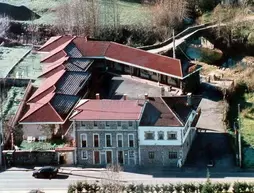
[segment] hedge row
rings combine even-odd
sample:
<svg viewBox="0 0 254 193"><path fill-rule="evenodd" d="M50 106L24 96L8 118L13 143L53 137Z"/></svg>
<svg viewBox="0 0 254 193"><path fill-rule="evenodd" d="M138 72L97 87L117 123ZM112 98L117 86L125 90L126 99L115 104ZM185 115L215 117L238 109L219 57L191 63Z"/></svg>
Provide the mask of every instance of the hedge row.
<svg viewBox="0 0 254 193"><path fill-rule="evenodd" d="M79 181L69 185L68 189L68 193L228 193L232 191L232 193L254 193L254 183L240 182L234 182L233 184L227 183L211 183L209 180L205 183L182 183L174 184L168 183L170 184L156 185L146 185L140 184L136 185L134 184L124 185L119 182L103 184L93 183L90 184L85 181L83 182Z"/></svg>

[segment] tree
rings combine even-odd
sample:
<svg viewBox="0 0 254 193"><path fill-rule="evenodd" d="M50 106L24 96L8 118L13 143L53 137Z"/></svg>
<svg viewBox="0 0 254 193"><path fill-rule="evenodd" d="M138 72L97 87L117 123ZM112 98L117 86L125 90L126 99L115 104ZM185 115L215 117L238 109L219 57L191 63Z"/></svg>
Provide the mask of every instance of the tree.
<svg viewBox="0 0 254 193"><path fill-rule="evenodd" d="M8 17L0 15L0 37L3 36L1 37L5 36L6 31L8 28L10 24L10 21Z"/></svg>
<svg viewBox="0 0 254 193"><path fill-rule="evenodd" d="M187 15L187 1L185 0L156 0L156 2L153 9L154 21L156 26L159 27L170 27L172 28L178 26Z"/></svg>
<svg viewBox="0 0 254 193"><path fill-rule="evenodd" d="M240 5L218 5L214 10L212 15L212 19L217 25L217 27L215 28L217 35L219 38L223 38L227 42L227 46L230 47L235 36L236 37L237 37L243 41L243 29L247 26L248 20L247 18L248 14L249 7L247 2L245 1Z"/></svg>

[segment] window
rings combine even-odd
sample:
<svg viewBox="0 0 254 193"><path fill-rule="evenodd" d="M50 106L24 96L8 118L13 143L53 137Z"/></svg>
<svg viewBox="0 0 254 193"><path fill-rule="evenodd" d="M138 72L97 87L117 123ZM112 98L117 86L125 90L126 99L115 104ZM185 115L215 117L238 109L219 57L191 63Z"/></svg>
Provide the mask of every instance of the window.
<svg viewBox="0 0 254 193"><path fill-rule="evenodd" d="M164 131L159 131L158 134L158 140L164 140Z"/></svg>
<svg viewBox="0 0 254 193"><path fill-rule="evenodd" d="M129 121L128 123L130 128L131 127L132 127L133 124L132 121Z"/></svg>
<svg viewBox="0 0 254 193"><path fill-rule="evenodd" d="M173 140L177 139L177 132L167 132L167 139L169 140Z"/></svg>
<svg viewBox="0 0 254 193"><path fill-rule="evenodd" d="M111 147L112 145L112 143L111 134L107 134L105 135L106 141L106 147Z"/></svg>
<svg viewBox="0 0 254 193"><path fill-rule="evenodd" d="M177 159L177 152L169 152L169 159Z"/></svg>
<svg viewBox="0 0 254 193"><path fill-rule="evenodd" d="M99 135L98 134L94 134L93 137L93 143L94 147L99 147Z"/></svg>
<svg viewBox="0 0 254 193"><path fill-rule="evenodd" d="M154 140L155 136L154 138L154 132L152 132L148 131L150 132L145 132L145 140Z"/></svg>
<svg viewBox="0 0 254 193"><path fill-rule="evenodd" d="M106 126L109 127L109 123L110 122L106 121Z"/></svg>
<svg viewBox="0 0 254 193"><path fill-rule="evenodd" d="M123 147L123 135L121 134L117 134L117 147Z"/></svg>
<svg viewBox="0 0 254 193"><path fill-rule="evenodd" d="M121 127L121 121L118 121L117 124L118 127Z"/></svg>
<svg viewBox="0 0 254 193"><path fill-rule="evenodd" d="M82 150L81 153L81 158L84 160L88 159L88 154L86 150Z"/></svg>
<svg viewBox="0 0 254 193"><path fill-rule="evenodd" d="M134 134L128 134L128 143L129 147L134 147Z"/></svg>
<svg viewBox="0 0 254 193"><path fill-rule="evenodd" d="M97 127L98 126L97 121L94 121L94 127Z"/></svg>
<svg viewBox="0 0 254 193"><path fill-rule="evenodd" d="M154 152L148 152L148 158L150 159L154 159Z"/></svg>
<svg viewBox="0 0 254 193"><path fill-rule="evenodd" d="M86 126L86 122L82 121L81 122L81 126L85 127Z"/></svg>
<svg viewBox="0 0 254 193"><path fill-rule="evenodd" d="M134 159L135 157L135 152L132 150L130 150L128 151L129 155L129 159Z"/></svg>
<svg viewBox="0 0 254 193"><path fill-rule="evenodd" d="M86 134L82 134L80 135L81 139L81 147L87 147L87 135Z"/></svg>

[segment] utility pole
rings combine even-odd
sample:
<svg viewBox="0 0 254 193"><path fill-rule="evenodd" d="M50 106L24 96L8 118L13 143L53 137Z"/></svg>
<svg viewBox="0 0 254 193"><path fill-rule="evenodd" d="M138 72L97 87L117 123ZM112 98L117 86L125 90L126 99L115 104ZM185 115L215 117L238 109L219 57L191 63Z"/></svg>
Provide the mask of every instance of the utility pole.
<svg viewBox="0 0 254 193"><path fill-rule="evenodd" d="M239 163L240 169L242 166L242 154L241 139L241 134L240 129L241 131L241 126L240 111L240 104L238 104L238 122L239 126L238 133L238 139L239 153Z"/></svg>
<svg viewBox="0 0 254 193"><path fill-rule="evenodd" d="M175 37L174 28L173 30L173 58L176 58L175 51Z"/></svg>

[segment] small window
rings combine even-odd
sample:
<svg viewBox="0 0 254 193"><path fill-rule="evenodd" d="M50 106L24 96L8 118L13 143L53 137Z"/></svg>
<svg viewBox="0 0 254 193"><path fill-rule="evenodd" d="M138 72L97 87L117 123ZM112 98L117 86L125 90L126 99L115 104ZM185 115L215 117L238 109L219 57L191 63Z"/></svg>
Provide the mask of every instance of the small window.
<svg viewBox="0 0 254 193"><path fill-rule="evenodd" d="M154 140L155 136L154 138L154 132L145 132L145 140Z"/></svg>
<svg viewBox="0 0 254 193"><path fill-rule="evenodd" d="M85 134L81 134L80 138L81 136L81 147L87 147L87 135Z"/></svg>
<svg viewBox="0 0 254 193"><path fill-rule="evenodd" d="M132 159L135 157L135 152L132 150L127 151L129 152L129 158Z"/></svg>
<svg viewBox="0 0 254 193"><path fill-rule="evenodd" d="M157 73L153 72L153 75L157 75Z"/></svg>
<svg viewBox="0 0 254 193"><path fill-rule="evenodd" d="M81 152L81 158L84 160L88 159L88 155L87 151L83 150Z"/></svg>
<svg viewBox="0 0 254 193"><path fill-rule="evenodd" d="M86 126L86 122L82 121L81 122L81 126L84 127Z"/></svg>
<svg viewBox="0 0 254 193"><path fill-rule="evenodd" d="M129 127L132 127L133 125L132 121L129 121Z"/></svg>
<svg viewBox="0 0 254 193"><path fill-rule="evenodd" d="M109 123L110 122L106 121L106 126L109 127Z"/></svg>
<svg viewBox="0 0 254 193"><path fill-rule="evenodd" d="M177 152L169 152L169 159L177 159Z"/></svg>
<svg viewBox="0 0 254 193"><path fill-rule="evenodd" d="M106 147L112 147L111 135L110 134L106 134L105 136L106 140Z"/></svg>
<svg viewBox="0 0 254 193"><path fill-rule="evenodd" d="M94 121L94 127L97 127L98 126L97 121Z"/></svg>
<svg viewBox="0 0 254 193"><path fill-rule="evenodd" d="M121 134L117 134L117 146L119 147L123 147L123 135Z"/></svg>
<svg viewBox="0 0 254 193"><path fill-rule="evenodd" d="M177 139L177 133L175 132L167 132L167 139L169 140L173 140Z"/></svg>
<svg viewBox="0 0 254 193"><path fill-rule="evenodd" d="M117 123L118 127L121 127L121 121L118 121Z"/></svg>
<svg viewBox="0 0 254 193"><path fill-rule="evenodd" d="M94 147L99 147L99 136L100 135L96 134L93 136L94 140L93 138L94 143Z"/></svg>
<svg viewBox="0 0 254 193"><path fill-rule="evenodd" d="M163 131L159 131L158 134L158 140L164 140L164 132Z"/></svg>
<svg viewBox="0 0 254 193"><path fill-rule="evenodd" d="M148 152L148 158L150 159L154 159L154 152Z"/></svg>
<svg viewBox="0 0 254 193"><path fill-rule="evenodd" d="M130 134L128 135L129 147L134 147L134 134Z"/></svg>

